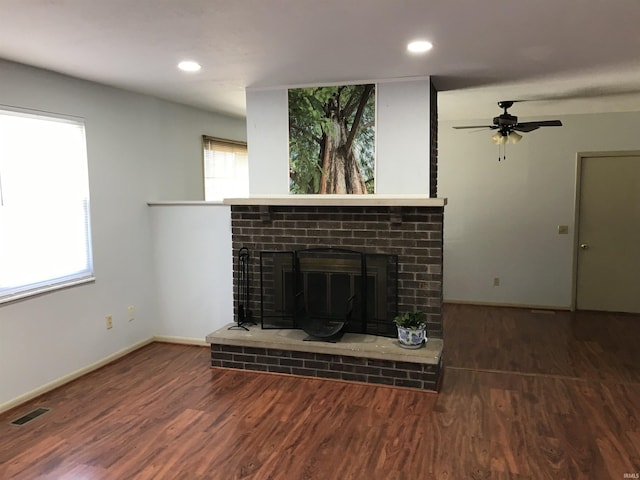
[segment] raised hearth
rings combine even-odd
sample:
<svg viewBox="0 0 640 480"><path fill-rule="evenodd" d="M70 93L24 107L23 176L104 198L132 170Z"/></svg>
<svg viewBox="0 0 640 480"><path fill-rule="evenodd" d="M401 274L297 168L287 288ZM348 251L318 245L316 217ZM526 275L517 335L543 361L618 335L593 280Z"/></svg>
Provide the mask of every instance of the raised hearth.
<svg viewBox="0 0 640 480"><path fill-rule="evenodd" d="M443 216L446 199L429 197L425 195L278 195L224 200L231 206L232 238L234 266L234 317L238 323L244 317L261 325L266 319L265 303L261 302L262 280L272 280L261 272L261 257L287 255L306 250L328 249L356 251L366 256L393 258L394 268L389 271L392 285L397 283L397 295L393 307L385 308L382 316L388 321L396 313L419 310L426 312L429 342L425 348L410 352L398 346L395 339L375 336L367 329L358 333L349 330L337 344L302 342L307 333L297 329L286 330L280 325L272 325L278 330L261 330L259 326L251 327L250 331L221 329L207 337L212 349L212 366L237 368L366 382L433 390L438 387L443 344L442 311ZM238 259L241 251L249 251L247 262L240 265ZM275 314L286 301L273 301ZM276 270L271 273L284 277L288 269ZM247 296L240 301L237 291L247 291ZM246 282L246 288L237 289L241 281ZM327 289L333 284L326 280ZM314 294L323 289L313 288ZM290 327L299 326L295 320Z"/></svg>
<svg viewBox="0 0 640 480"><path fill-rule="evenodd" d="M305 334L302 330L282 329L265 330L255 325L248 330L229 330L229 324L205 337L211 345L211 366L343 380L437 391L442 359L442 339L429 339L424 348L413 350L404 349L398 345L396 339L360 334L346 333L338 343L315 342L304 341Z"/></svg>

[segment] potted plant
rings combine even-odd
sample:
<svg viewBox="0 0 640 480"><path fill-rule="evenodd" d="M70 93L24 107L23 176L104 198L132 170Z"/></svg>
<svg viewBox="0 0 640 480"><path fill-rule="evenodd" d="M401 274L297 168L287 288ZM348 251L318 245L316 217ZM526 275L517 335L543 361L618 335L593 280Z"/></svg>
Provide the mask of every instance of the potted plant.
<svg viewBox="0 0 640 480"><path fill-rule="evenodd" d="M401 347L414 349L419 348L427 341L426 328L426 316L425 312L419 311L407 312L394 318L393 322L396 324L398 332L398 340Z"/></svg>

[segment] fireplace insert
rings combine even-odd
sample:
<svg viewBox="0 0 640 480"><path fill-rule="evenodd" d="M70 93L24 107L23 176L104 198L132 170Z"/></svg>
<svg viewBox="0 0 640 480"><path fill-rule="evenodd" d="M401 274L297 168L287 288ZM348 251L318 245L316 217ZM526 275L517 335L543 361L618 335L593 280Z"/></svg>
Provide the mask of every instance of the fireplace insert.
<svg viewBox="0 0 640 480"><path fill-rule="evenodd" d="M376 254L333 248L317 248L292 251L264 251L260 253L260 308L262 328L302 328L312 339L337 340L344 332L361 333L393 337L397 334L392 320L397 315L398 292L398 260L396 255Z"/></svg>

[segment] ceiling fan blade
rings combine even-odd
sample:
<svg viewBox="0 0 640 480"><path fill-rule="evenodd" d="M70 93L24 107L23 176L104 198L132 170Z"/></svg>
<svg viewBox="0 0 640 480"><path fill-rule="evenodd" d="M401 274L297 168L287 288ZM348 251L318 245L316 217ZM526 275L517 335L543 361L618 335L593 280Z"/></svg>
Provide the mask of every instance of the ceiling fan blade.
<svg viewBox="0 0 640 480"><path fill-rule="evenodd" d="M454 129L470 129L489 128L496 128L495 126L491 125L479 125L475 126L453 126Z"/></svg>
<svg viewBox="0 0 640 480"><path fill-rule="evenodd" d="M527 133L535 130L539 128L540 128L540 126L536 124L534 123L536 122L526 122L528 123L523 123L515 125L513 128L513 130L522 132Z"/></svg>
<svg viewBox="0 0 640 480"><path fill-rule="evenodd" d="M525 123L535 124L542 127L543 126L562 126L562 122L559 120L549 120L547 121L526 122Z"/></svg>
<svg viewBox="0 0 640 480"><path fill-rule="evenodd" d="M525 122L519 123L514 126L514 130L525 132L529 132L534 130L540 127L555 126L562 126L562 122L559 120L550 120L546 121L541 121Z"/></svg>
<svg viewBox="0 0 640 480"><path fill-rule="evenodd" d="M551 120L547 121L542 121L524 122L514 125L513 129L517 131L526 132L530 132L537 129L541 127L554 126L562 126L561 121L557 120Z"/></svg>

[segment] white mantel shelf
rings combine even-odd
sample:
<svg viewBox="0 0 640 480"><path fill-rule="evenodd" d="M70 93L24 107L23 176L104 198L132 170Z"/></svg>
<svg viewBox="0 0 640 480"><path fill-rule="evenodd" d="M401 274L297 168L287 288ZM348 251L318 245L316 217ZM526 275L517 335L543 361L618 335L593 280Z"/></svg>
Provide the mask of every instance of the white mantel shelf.
<svg viewBox="0 0 640 480"><path fill-rule="evenodd" d="M275 195L253 196L241 198L230 198L224 199L223 203L229 205L298 206L391 206L395 207L408 206L439 207L444 207L447 202L447 198L432 198L426 195L386 195L382 194L364 195L341 195L337 194L325 195L297 195Z"/></svg>

